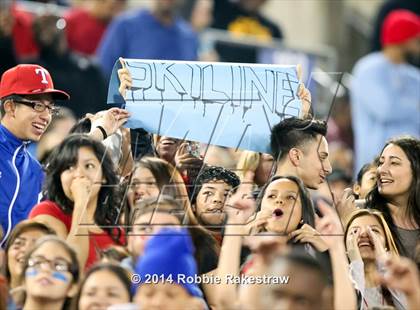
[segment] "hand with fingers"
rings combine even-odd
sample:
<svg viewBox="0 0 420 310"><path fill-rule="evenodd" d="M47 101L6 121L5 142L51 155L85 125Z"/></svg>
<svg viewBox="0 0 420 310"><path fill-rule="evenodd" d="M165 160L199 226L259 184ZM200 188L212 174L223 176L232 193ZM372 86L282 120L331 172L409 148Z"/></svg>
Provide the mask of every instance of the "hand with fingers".
<svg viewBox="0 0 420 310"><path fill-rule="evenodd" d="M94 216L96 207L95 199L99 192L101 184L94 184L91 179L81 174L73 175L73 178L69 188L74 202L72 213L71 227L68 233L66 241L75 249L78 257L79 262L83 267L88 259L89 247L89 238L86 237L90 232L95 222Z"/></svg>
<svg viewBox="0 0 420 310"><path fill-rule="evenodd" d="M285 236L274 235L270 233L264 232L256 235L248 236L244 238L244 245L248 246L253 253L261 257L263 263L268 265L276 255L283 254L288 250L287 243L287 237Z"/></svg>
<svg viewBox="0 0 420 310"><path fill-rule="evenodd" d="M321 236L314 228L307 224L304 224L301 228L294 231L289 234L289 238L293 240L295 242L305 243L309 243L316 249L320 252L324 252L324 251L328 250L328 247Z"/></svg>
<svg viewBox="0 0 420 310"><path fill-rule="evenodd" d="M261 159L261 155L258 153L250 151L244 151L241 155L238 165L237 164L237 169L239 169L243 176L242 181L245 182L249 182L254 183L255 173L258 168Z"/></svg>
<svg viewBox="0 0 420 310"><path fill-rule="evenodd" d="M311 104L311 94L310 92L305 86L302 82L302 68L300 64L298 64L296 70L297 68L297 76L300 82L297 93L297 97L302 101L302 109L300 114L300 118L304 118L308 116L310 112Z"/></svg>
<svg viewBox="0 0 420 310"><path fill-rule="evenodd" d="M342 224L335 209L330 206L322 200L318 200L318 208L323 216L322 218L315 218L315 228L322 236L327 245L330 256L333 273L334 305L334 309L341 309L343 304L346 305L347 309L357 309L357 298L354 289L353 284L348 275L349 271L348 259L346 255L345 246L343 240L343 229Z"/></svg>
<svg viewBox="0 0 420 310"><path fill-rule="evenodd" d="M239 276L240 264L240 255L243 241L243 237L248 235L246 224L255 219L255 211L256 205L254 200L248 190L240 186L231 196L228 196L225 202L224 210L227 215L227 222L225 226L225 231L220 253L218 266L217 270L219 277L226 279L227 276ZM237 287L236 285L229 284L229 281L222 281L221 285L217 285L217 294L220 299L219 303L223 309L229 309L234 308L234 301L239 299Z"/></svg>
<svg viewBox="0 0 420 310"><path fill-rule="evenodd" d="M272 218L272 213L267 210L262 210L258 212L251 219L251 221L248 221L247 226L247 230L249 235L254 235L259 233L264 232L270 218Z"/></svg>
<svg viewBox="0 0 420 310"><path fill-rule="evenodd" d="M346 242L347 256L349 257L350 261L360 261L362 260L358 244L358 241L360 233L360 228L353 228L349 233Z"/></svg>
<svg viewBox="0 0 420 310"><path fill-rule="evenodd" d="M227 224L242 224L246 225L255 219L256 202L253 198L251 193L246 190L241 184L233 195L232 195L227 198L225 203L224 210L228 217Z"/></svg>
<svg viewBox="0 0 420 310"><path fill-rule="evenodd" d="M90 117L92 122L91 132L95 130L100 127L105 131L103 139L115 133L119 128L125 124L130 116L129 112L123 109L117 108L112 108L105 111L101 111L92 116L93 115L87 115L87 117Z"/></svg>
<svg viewBox="0 0 420 310"><path fill-rule="evenodd" d="M315 228L323 238L329 249L334 248L339 244L343 246L343 236L344 234L342 224L335 209L327 204L322 200L318 200L318 207L323 216L322 218L315 218Z"/></svg>
<svg viewBox="0 0 420 310"><path fill-rule="evenodd" d="M123 98L125 98L126 93L127 89L131 89L132 85L132 78L130 73L126 66L125 60L124 59L120 57L119 59L122 66L122 68L118 70L117 71L118 77L120 81L119 91Z"/></svg>
<svg viewBox="0 0 420 310"><path fill-rule="evenodd" d="M384 261L388 255L387 250L384 245L384 238L378 233L374 232L370 226L367 228L367 232L369 237L374 246L375 256L378 261L380 260Z"/></svg>
<svg viewBox="0 0 420 310"><path fill-rule="evenodd" d="M387 272L383 275L378 278L381 284L391 289L394 289L402 292L406 295L407 303L407 309L412 310L417 309L420 304L420 277L419 272L415 263L408 258L402 257L392 256L394 257L388 257L385 261L385 265Z"/></svg>
<svg viewBox="0 0 420 310"><path fill-rule="evenodd" d="M72 182L70 186L70 192L71 192L75 207L79 207L84 208L88 205L88 201L90 200L92 192L92 188L93 186L92 181L88 178L84 176L75 176L72 181ZM80 210L78 211L82 211L84 210Z"/></svg>
<svg viewBox="0 0 420 310"><path fill-rule="evenodd" d="M254 213L247 218L245 233L247 234L244 240L244 245L247 245L260 261L265 265L269 264L277 254L283 254L287 248L286 244L288 239L286 235L280 235L277 233L263 231L268 221L272 217L272 213L267 210L262 210L256 214ZM242 219L245 219L250 213L249 211Z"/></svg>
<svg viewBox="0 0 420 310"><path fill-rule="evenodd" d="M202 158L197 158L199 157L194 156L188 152L189 143L187 142L183 142L179 147L175 155L174 159L176 167L181 173L185 173L188 171L194 171L198 173L202 167L204 163Z"/></svg>
<svg viewBox="0 0 420 310"><path fill-rule="evenodd" d="M336 205L336 208L342 222L345 223L346 219L349 215L352 212L357 209L355 203L355 197L351 188L346 188L343 192L342 197L337 201L335 201Z"/></svg>

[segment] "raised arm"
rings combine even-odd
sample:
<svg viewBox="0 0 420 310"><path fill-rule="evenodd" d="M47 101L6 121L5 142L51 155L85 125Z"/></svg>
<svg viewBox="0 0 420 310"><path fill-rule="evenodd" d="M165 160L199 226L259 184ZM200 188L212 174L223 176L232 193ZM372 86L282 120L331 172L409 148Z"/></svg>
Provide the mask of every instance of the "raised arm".
<svg viewBox="0 0 420 310"><path fill-rule="evenodd" d="M299 117L301 118L305 118L310 116L311 108L311 95L310 91L306 88L302 81L302 68L300 64L298 64L296 68L297 70L297 76L300 82L299 89L298 87L297 97L301 100L302 104L302 109L301 109Z"/></svg>
<svg viewBox="0 0 420 310"><path fill-rule="evenodd" d="M321 200L319 200L318 205L319 209L324 216L320 219L316 219L316 229L322 236L329 249L332 264L334 287L334 309L338 310L342 308L342 305L346 305L347 309L357 309L357 298L349 274L349 269L343 237L344 235L341 223L336 211Z"/></svg>
<svg viewBox="0 0 420 310"><path fill-rule="evenodd" d="M43 202L34 207L29 216L29 218L42 223L54 230L59 237L65 240L73 247L76 252L79 263L82 270L87 260L89 252L89 230L87 225L79 225L80 223L87 224L85 223L93 224L94 222L92 210L88 210L88 204L92 183L85 177L79 176L74 178L70 187L74 202L72 214L70 230L68 231L64 223L63 214L55 204L51 207L51 203Z"/></svg>
<svg viewBox="0 0 420 310"><path fill-rule="evenodd" d="M92 199L90 199L90 194L93 186L98 186L91 183L91 181L86 177L82 176L78 176L73 179L70 189L72 193L74 201L71 228L67 236L66 242L75 249L81 269L83 269L87 261L89 253L89 225L86 224L94 225L94 210L91 209L96 207L96 201L89 203Z"/></svg>
<svg viewBox="0 0 420 310"><path fill-rule="evenodd" d="M91 128L89 135L93 138L97 140L101 141L105 139L115 133L119 128L125 124L130 116L129 112L123 109L117 108L112 108L105 111L101 111L93 115L89 114L86 116L90 118L92 123Z"/></svg>
<svg viewBox="0 0 420 310"><path fill-rule="evenodd" d="M118 77L120 82L119 91L123 98L125 98L126 90L131 88L132 86L132 78L130 73L126 66L125 60L124 59L120 57L119 60L121 64L122 68L118 70L117 71Z"/></svg>
<svg viewBox="0 0 420 310"><path fill-rule="evenodd" d="M237 193L236 193L226 202L225 209L228 216L228 220L225 227L225 232L219 258L218 271L218 275L221 279L221 283L216 289L217 303L220 309L238 309L240 306L238 299L238 288L236 284L232 284L227 281L228 277L235 277L239 276L240 262L240 256L243 236L247 234L247 228L246 223L255 210L254 202L249 199L245 198L247 194L243 189L239 188Z"/></svg>
<svg viewBox="0 0 420 310"><path fill-rule="evenodd" d="M389 257L385 262L387 273L379 278L381 283L389 288L397 290L402 292L405 294L407 302L407 310L413 310L418 309L420 302L420 276L417 268L414 262L407 258L401 257Z"/></svg>

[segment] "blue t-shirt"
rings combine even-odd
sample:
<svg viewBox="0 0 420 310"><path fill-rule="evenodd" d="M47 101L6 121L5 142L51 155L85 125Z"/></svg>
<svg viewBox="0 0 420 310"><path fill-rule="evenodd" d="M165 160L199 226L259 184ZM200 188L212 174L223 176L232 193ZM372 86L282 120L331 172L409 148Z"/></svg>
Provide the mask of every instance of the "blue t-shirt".
<svg viewBox="0 0 420 310"><path fill-rule="evenodd" d="M355 139L355 169L356 173L365 163L371 162L381 151L388 139L405 134L409 134L418 138L420 134L420 70L408 64L393 64L380 52L369 54L358 61L353 70L353 78L351 90L352 120Z"/></svg>
<svg viewBox="0 0 420 310"><path fill-rule="evenodd" d="M106 32L97 51L97 56L105 74L109 78L115 61L120 57L127 58L150 59L175 60L197 60L198 39L196 34L192 29L189 24L180 18L176 18L172 24L168 26L162 24L147 10L141 10L131 13L126 13L119 16L111 23Z"/></svg>

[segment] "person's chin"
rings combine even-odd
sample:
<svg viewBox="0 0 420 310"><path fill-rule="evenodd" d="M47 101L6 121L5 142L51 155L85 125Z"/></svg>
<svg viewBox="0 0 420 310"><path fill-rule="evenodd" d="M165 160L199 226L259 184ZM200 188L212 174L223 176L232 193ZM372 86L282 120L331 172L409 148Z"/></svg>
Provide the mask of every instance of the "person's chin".
<svg viewBox="0 0 420 310"><path fill-rule="evenodd" d="M283 224L279 223L270 223L270 221L266 227L266 229L270 232L274 234L282 235L286 235L287 233L285 228Z"/></svg>
<svg viewBox="0 0 420 310"><path fill-rule="evenodd" d="M162 152L159 157L162 159L167 160L165 161L171 162L173 160L174 156L175 155L171 155L173 154L169 152Z"/></svg>
<svg viewBox="0 0 420 310"><path fill-rule="evenodd" d="M215 227L213 228L218 228L223 225L224 219L223 215L219 216L217 216L205 217L205 216L200 219L201 224L204 226L210 226L210 229L213 225Z"/></svg>
<svg viewBox="0 0 420 310"><path fill-rule="evenodd" d="M44 133L47 127L48 126L45 126L41 128L35 126L32 123L30 127L28 127L27 133L26 131L27 140L35 141L35 142L39 141L42 136Z"/></svg>
<svg viewBox="0 0 420 310"><path fill-rule="evenodd" d="M380 186L379 185L378 190L379 194L385 197L392 196L394 193L394 191L393 191L389 188L384 187Z"/></svg>
<svg viewBox="0 0 420 310"><path fill-rule="evenodd" d="M39 142L42 136L42 134L35 133L31 132L26 135L25 139L22 140L28 141Z"/></svg>
<svg viewBox="0 0 420 310"><path fill-rule="evenodd" d="M375 252L368 252L360 251L360 253L362 260L367 261L376 261L376 257L374 253Z"/></svg>
<svg viewBox="0 0 420 310"><path fill-rule="evenodd" d="M312 183L308 184L305 184L306 187L311 190L318 190L319 188L322 184L322 183Z"/></svg>

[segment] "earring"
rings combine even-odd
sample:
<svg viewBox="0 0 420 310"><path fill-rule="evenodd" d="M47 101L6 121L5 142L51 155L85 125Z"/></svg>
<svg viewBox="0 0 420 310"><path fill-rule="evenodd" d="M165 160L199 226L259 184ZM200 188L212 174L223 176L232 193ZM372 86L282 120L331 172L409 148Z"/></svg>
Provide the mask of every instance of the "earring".
<svg viewBox="0 0 420 310"><path fill-rule="evenodd" d="M304 222L304 220L302 218L301 221L298 223L303 224Z"/></svg>

